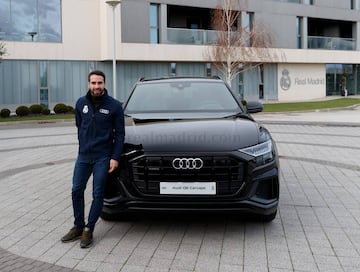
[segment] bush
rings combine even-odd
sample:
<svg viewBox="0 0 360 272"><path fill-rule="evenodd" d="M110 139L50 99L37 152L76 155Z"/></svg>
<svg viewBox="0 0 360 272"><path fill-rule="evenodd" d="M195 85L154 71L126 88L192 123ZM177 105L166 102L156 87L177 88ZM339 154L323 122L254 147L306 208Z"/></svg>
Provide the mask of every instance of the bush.
<svg viewBox="0 0 360 272"><path fill-rule="evenodd" d="M62 103L59 103L55 105L53 110L55 110L53 111L57 114L63 113L63 114L67 112L68 110L67 106L66 105Z"/></svg>
<svg viewBox="0 0 360 272"><path fill-rule="evenodd" d="M74 107L73 107L69 105L67 105L67 113L74 113L75 112Z"/></svg>
<svg viewBox="0 0 360 272"><path fill-rule="evenodd" d="M50 111L51 113L50 109L46 108L42 108L42 112L40 112L44 115L50 115Z"/></svg>
<svg viewBox="0 0 360 272"><path fill-rule="evenodd" d="M0 111L0 115L2 118L6 118L10 116L11 111L8 109L5 108Z"/></svg>
<svg viewBox="0 0 360 272"><path fill-rule="evenodd" d="M43 107L42 106L38 104L33 104L35 105L32 105L29 107L31 115L32 114L41 114L43 109Z"/></svg>
<svg viewBox="0 0 360 272"><path fill-rule="evenodd" d="M25 116L29 115L30 111L29 107L23 105L16 108L16 115L19 116Z"/></svg>

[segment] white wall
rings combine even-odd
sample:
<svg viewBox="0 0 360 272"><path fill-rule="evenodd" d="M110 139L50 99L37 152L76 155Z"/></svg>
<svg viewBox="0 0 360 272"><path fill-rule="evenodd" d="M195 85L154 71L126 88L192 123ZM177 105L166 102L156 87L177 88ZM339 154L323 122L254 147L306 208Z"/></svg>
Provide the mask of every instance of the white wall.
<svg viewBox="0 0 360 272"><path fill-rule="evenodd" d="M278 101L290 101L309 100L322 98L326 96L326 66L323 64L282 64L278 66Z"/></svg>

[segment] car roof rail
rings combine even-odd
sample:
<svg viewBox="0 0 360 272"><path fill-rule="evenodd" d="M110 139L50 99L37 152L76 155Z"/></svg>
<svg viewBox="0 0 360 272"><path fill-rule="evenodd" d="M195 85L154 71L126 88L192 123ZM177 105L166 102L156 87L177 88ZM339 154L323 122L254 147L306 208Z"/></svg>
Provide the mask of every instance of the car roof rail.
<svg viewBox="0 0 360 272"><path fill-rule="evenodd" d="M183 79L192 78L196 79L199 78L199 79L203 78L223 80L222 79L221 77L217 75L213 75L213 76L204 77L198 76L184 76L166 77L146 77L144 76L139 78L138 81L139 82L153 81L157 80L170 79Z"/></svg>

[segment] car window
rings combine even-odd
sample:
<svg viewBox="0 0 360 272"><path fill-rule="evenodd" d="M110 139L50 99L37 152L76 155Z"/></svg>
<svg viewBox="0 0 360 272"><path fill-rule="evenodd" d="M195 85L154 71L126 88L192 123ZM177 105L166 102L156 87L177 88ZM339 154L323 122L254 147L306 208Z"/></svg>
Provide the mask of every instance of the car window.
<svg viewBox="0 0 360 272"><path fill-rule="evenodd" d="M218 82L157 82L137 85L125 108L129 112L143 113L146 112L172 112L207 111L214 112L219 111L223 112L234 111L240 111L239 106L229 90L224 83Z"/></svg>

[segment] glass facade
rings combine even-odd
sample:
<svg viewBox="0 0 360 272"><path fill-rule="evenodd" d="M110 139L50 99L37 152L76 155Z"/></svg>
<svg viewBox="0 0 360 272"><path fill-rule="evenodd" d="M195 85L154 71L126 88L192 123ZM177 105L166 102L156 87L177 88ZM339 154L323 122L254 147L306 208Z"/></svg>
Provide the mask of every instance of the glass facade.
<svg viewBox="0 0 360 272"><path fill-rule="evenodd" d="M297 17L296 20L297 37L297 48L300 49L302 48L302 25L303 17Z"/></svg>
<svg viewBox="0 0 360 272"><path fill-rule="evenodd" d="M356 83L357 79L356 72L357 71L356 66L349 64L326 64L326 91L327 89L326 95L354 95L359 94L356 87Z"/></svg>
<svg viewBox="0 0 360 272"><path fill-rule="evenodd" d="M159 43L159 17L158 13L159 7L158 9L158 4L151 4L150 7L150 43L155 43L155 44Z"/></svg>
<svg viewBox="0 0 360 272"><path fill-rule="evenodd" d="M61 42L62 38L61 27L61 0L0 0L0 30L3 41L23 41L46 42Z"/></svg>
<svg viewBox="0 0 360 272"><path fill-rule="evenodd" d="M49 98L48 81L48 77L47 66L48 66L46 61L40 61L39 64L39 75L40 81L39 96L39 100L41 105L46 108L49 108Z"/></svg>

